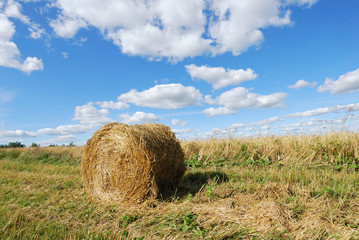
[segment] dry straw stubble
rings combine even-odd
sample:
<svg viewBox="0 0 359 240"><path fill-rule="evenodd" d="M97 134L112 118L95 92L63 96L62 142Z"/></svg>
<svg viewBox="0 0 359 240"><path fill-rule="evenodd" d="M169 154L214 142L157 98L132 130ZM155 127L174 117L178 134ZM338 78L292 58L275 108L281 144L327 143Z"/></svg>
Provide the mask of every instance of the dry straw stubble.
<svg viewBox="0 0 359 240"><path fill-rule="evenodd" d="M113 202L125 204L134 204L144 202L145 200L157 198L162 194L166 194L172 191L179 186L186 169L184 162L184 154L179 142L169 127L160 124L129 125L117 123L110 123L95 132L93 136L87 142L82 163L83 184L89 196L94 199L107 202Z"/></svg>

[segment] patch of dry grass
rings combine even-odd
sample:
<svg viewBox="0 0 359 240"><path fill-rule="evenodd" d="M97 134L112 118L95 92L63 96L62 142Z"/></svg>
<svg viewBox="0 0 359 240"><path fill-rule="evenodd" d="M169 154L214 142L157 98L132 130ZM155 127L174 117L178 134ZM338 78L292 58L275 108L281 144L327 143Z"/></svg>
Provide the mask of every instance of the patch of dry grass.
<svg viewBox="0 0 359 240"><path fill-rule="evenodd" d="M135 207L126 207L111 205L102 205L89 201L82 186L78 156L82 155L83 147L62 147L40 148L30 154L33 149L21 149L19 153L12 152L17 150L6 150L5 154L0 151L0 219L0 239L42 238L57 239L63 238L74 239L245 239L359 239L359 181L358 160L359 139L356 133L335 133L323 136L293 136L252 138L182 142L188 168L181 185L174 196L148 201Z"/></svg>
<svg viewBox="0 0 359 240"><path fill-rule="evenodd" d="M306 166L326 166L336 164L351 164L353 161L358 163L359 153L359 134L352 132L335 132L325 135L308 135L302 136L298 135L254 137L246 138L222 139L211 139L199 141L186 141L181 144L187 156L198 155L199 160L208 161L213 161L217 159L244 160L251 160L255 162L261 159L269 161L272 163L280 163L286 165L294 164L297 166L301 165Z"/></svg>

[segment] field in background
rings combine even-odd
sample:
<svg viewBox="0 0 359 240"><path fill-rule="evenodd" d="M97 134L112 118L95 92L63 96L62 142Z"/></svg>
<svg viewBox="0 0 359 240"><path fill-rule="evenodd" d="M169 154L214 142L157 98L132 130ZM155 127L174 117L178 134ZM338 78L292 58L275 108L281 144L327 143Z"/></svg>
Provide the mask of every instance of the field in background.
<svg viewBox="0 0 359 240"><path fill-rule="evenodd" d="M349 132L328 134L323 136L289 136L277 137L273 136L252 138L196 141L187 141L181 143L186 155L186 164L188 168L181 186L174 196L146 202L141 206L127 207L101 204L88 201L81 184L80 163L84 147L64 147L0 149L0 239L39 238L58 239L62 238L81 239L219 239L359 239L359 134Z"/></svg>

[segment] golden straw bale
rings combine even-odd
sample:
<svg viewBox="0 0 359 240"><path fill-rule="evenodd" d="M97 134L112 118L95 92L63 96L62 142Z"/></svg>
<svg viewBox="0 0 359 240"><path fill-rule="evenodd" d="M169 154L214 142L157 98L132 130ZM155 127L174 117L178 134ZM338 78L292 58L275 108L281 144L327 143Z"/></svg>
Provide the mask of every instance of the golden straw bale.
<svg viewBox="0 0 359 240"><path fill-rule="evenodd" d="M82 173L84 186L90 198L102 201L133 204L142 202L148 199L154 199L165 193L169 193L178 187L186 169L184 162L184 154L179 142L169 127L160 124L129 125L117 123L110 123L95 132L93 136L87 142L82 163Z"/></svg>

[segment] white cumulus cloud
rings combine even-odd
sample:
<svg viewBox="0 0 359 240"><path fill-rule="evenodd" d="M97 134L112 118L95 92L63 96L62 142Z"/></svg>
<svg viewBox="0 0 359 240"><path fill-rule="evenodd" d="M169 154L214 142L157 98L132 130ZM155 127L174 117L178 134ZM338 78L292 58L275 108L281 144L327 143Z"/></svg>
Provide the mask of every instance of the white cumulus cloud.
<svg viewBox="0 0 359 240"><path fill-rule="evenodd" d="M15 33L15 27L13 23L9 19L9 17L19 18L21 20L27 23L28 19L20 13L17 3L13 1L8 1L7 6L2 13L0 8L0 66L14 68L22 71L29 74L33 71L43 69L43 64L42 60L35 57L28 57L22 62L20 61L21 55L19 50L16 44L12 41L12 38Z"/></svg>
<svg viewBox="0 0 359 240"><path fill-rule="evenodd" d="M235 113L238 109L245 108L281 108L285 107L284 101L287 95L288 94L280 92L267 95L263 95L256 93L249 92L249 90L245 88L241 87L237 87L223 93L215 99L212 99L208 94L205 98L207 103L215 105L223 105L223 107L215 108L208 108L203 112L210 116L229 114Z"/></svg>
<svg viewBox="0 0 359 240"><path fill-rule="evenodd" d="M43 64L42 59L38 59L37 57L27 57L25 60L18 68L19 69L24 72L29 74L30 73L33 71L38 70L43 70Z"/></svg>
<svg viewBox="0 0 359 240"><path fill-rule="evenodd" d="M55 128L45 128L37 130L37 133L47 135L66 135L82 133L90 132L96 126L92 125L62 125Z"/></svg>
<svg viewBox="0 0 359 240"><path fill-rule="evenodd" d="M119 116L122 120L123 123L130 124L135 124L151 122L155 122L159 120L159 119L156 115L152 113L137 112L132 115L132 116L128 114L120 114Z"/></svg>
<svg viewBox="0 0 359 240"><path fill-rule="evenodd" d="M87 124L91 125L92 123L93 125L100 124L98 125L108 123L113 121L107 116L111 113L106 109L98 109L94 107L92 102L90 102L86 104L81 106L77 106L75 109L74 117L72 120L76 121L80 121L81 124Z"/></svg>
<svg viewBox="0 0 359 240"><path fill-rule="evenodd" d="M202 35L205 29L206 18L202 11L206 5L204 0L173 0L169 1L165 0L135 1L119 0L93 1L79 0L81 1L59 0L56 3L57 7L62 10L61 15L50 24L59 36L67 38L73 37L80 28L84 28L90 25L100 29L105 38L112 40L114 44L119 46L124 54L145 56L151 58L160 58L165 57L175 60L180 60L186 57L200 55L209 48L211 40L203 39Z"/></svg>
<svg viewBox="0 0 359 240"><path fill-rule="evenodd" d="M60 16L59 18L50 22L50 26L54 29L56 34L61 37L66 38L72 38L77 32L80 28L83 28L87 26L86 22L80 18L72 18Z"/></svg>
<svg viewBox="0 0 359 240"><path fill-rule="evenodd" d="M30 20L29 17L26 16L21 13L21 5L17 2L13 0L8 0L6 4L6 6L4 10L5 15L8 17L19 19L21 21L26 24L30 24Z"/></svg>
<svg viewBox="0 0 359 240"><path fill-rule="evenodd" d="M254 45L259 45L263 40L262 28L291 25L289 5L280 0L210 0L142 0L138 1L118 0L79 0L75 1L69 0L57 0L54 5L59 9L59 16L51 21L50 25L58 36L69 38L73 37L81 28L94 27L100 30L105 38L113 41L115 45L119 46L122 52L126 54L146 57L150 59L160 59L164 57L172 61L178 61L188 57L198 56L206 53L214 55L228 52L237 55ZM316 1L300 0L295 4L300 5L311 5Z"/></svg>
<svg viewBox="0 0 359 240"><path fill-rule="evenodd" d="M194 131L193 130L189 128L184 128L186 129L171 129L171 131L177 135L190 133Z"/></svg>
<svg viewBox="0 0 359 240"><path fill-rule="evenodd" d="M121 102L105 101L101 102L96 102L96 104L97 104L102 108L109 109L113 109L120 110L129 108L129 105L125 103Z"/></svg>
<svg viewBox="0 0 359 240"><path fill-rule="evenodd" d="M179 126L187 126L188 122L187 120L172 119L171 121L172 125Z"/></svg>
<svg viewBox="0 0 359 240"><path fill-rule="evenodd" d="M198 105L202 100L202 94L195 88L191 86L186 87L181 84L165 84L161 85L158 85L142 92L138 92L138 90L134 89L130 91L119 96L118 98L119 102L132 103L138 106L142 106L146 107L166 109L176 109L189 106Z"/></svg>
<svg viewBox="0 0 359 240"><path fill-rule="evenodd" d="M17 130L3 131L0 130L0 137L20 138L29 138L36 137L37 135L37 133L28 131L21 130Z"/></svg>
<svg viewBox="0 0 359 240"><path fill-rule="evenodd" d="M252 46L260 45L264 38L261 29L271 26L282 26L290 24L290 10L283 10L281 1L277 0L244 0L240 1L234 0L213 0L211 7L218 19L218 21L213 22L210 27L209 31L217 46L217 53L232 52L233 55L238 55Z"/></svg>
<svg viewBox="0 0 359 240"><path fill-rule="evenodd" d="M254 73L254 71L249 68L245 70L241 69L236 70L234 69L224 69L223 67L219 67L197 66L193 64L185 66L187 71L191 76L193 78L203 80L211 84L214 89L219 89L231 85L238 85L243 82L255 79L258 75Z"/></svg>
<svg viewBox="0 0 359 240"><path fill-rule="evenodd" d="M228 109L227 107L220 107L216 108L210 107L211 108L207 108L202 112L204 113L208 116L210 116L210 117L222 115L235 114L237 113L237 111Z"/></svg>
<svg viewBox="0 0 359 240"><path fill-rule="evenodd" d="M333 94L346 94L355 92L359 91L359 69L356 70L340 76L337 80L332 80L328 78L325 80L324 84L318 87L318 92L322 92L329 91Z"/></svg>
<svg viewBox="0 0 359 240"><path fill-rule="evenodd" d="M307 81L303 80L299 80L293 85L288 86L288 88L293 89L293 88L295 89L299 89L305 87L315 87L317 84L317 82L313 82L311 83Z"/></svg>
<svg viewBox="0 0 359 240"><path fill-rule="evenodd" d="M28 25L28 29L30 33L30 37L34 39L39 39L44 35L46 34L46 30L43 28L38 24L31 21L29 17L24 15L21 13L22 5L17 1L11 0L6 1L6 6L4 10L4 14L9 18L14 18L19 20L25 24ZM0 8L1 10L1 5Z"/></svg>

